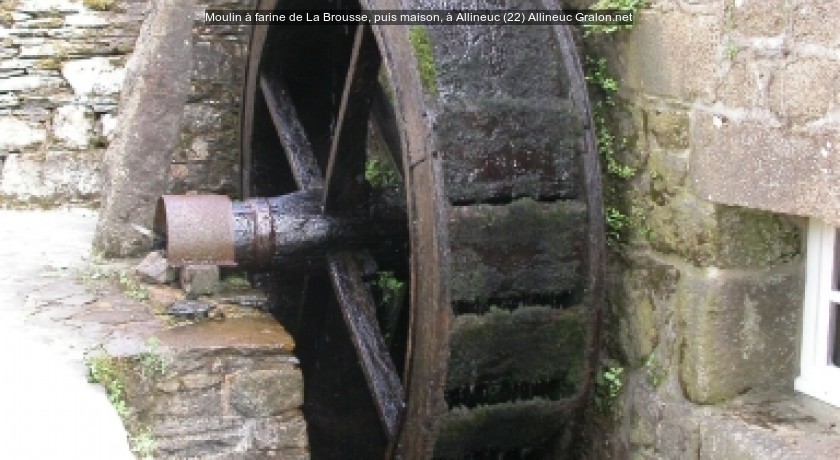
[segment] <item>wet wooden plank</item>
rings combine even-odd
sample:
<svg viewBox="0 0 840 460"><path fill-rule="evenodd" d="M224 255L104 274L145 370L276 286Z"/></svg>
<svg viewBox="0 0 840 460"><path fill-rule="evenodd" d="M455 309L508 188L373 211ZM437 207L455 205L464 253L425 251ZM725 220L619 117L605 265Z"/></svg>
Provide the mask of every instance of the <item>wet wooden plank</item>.
<svg viewBox="0 0 840 460"><path fill-rule="evenodd" d="M444 171L447 187L447 196L453 204L494 203L504 202L523 197L529 197L540 200L578 198L582 196L581 170L582 140L580 135L582 123L573 106L567 99L554 98L538 101L500 97L466 102L456 101L444 104L436 121L439 146L444 158Z"/></svg>
<svg viewBox="0 0 840 460"><path fill-rule="evenodd" d="M449 230L451 245L451 262L450 293L454 302L480 302L486 299L505 299L553 296L576 297L574 293L580 291L584 284L583 275L586 240L585 235L587 208L580 201L561 201L542 203L527 198L502 206L482 205L451 207L449 214Z"/></svg>
<svg viewBox="0 0 840 460"><path fill-rule="evenodd" d="M435 448L435 459L461 459L474 452L495 453L517 452L521 449L539 447L547 443L565 429L571 419L573 405L567 402L552 402L540 399L477 407L472 409L462 408L455 408L444 416Z"/></svg>
<svg viewBox="0 0 840 460"><path fill-rule="evenodd" d="M565 310L560 310L539 306L520 307L513 311L495 310L483 315L468 314L456 317L453 326L446 390L470 389L480 385L487 391L499 390L501 386L523 383L528 389L540 384L547 397L557 399L575 396L580 391L584 357L587 341L588 312L581 307Z"/></svg>
<svg viewBox="0 0 840 460"><path fill-rule="evenodd" d="M301 190L306 190L323 187L323 178L312 148L297 114L288 90L282 80L270 80L266 75L261 75L259 79L260 88L267 105L279 139L287 158L295 181Z"/></svg>
<svg viewBox="0 0 840 460"><path fill-rule="evenodd" d="M337 252L326 255L331 280L341 312L355 348L377 410L388 437L392 440L396 437L399 421L404 405L403 389L399 377L377 323L373 299L370 291L362 280L362 268L351 252Z"/></svg>
<svg viewBox="0 0 840 460"><path fill-rule="evenodd" d="M394 109L385 89L378 81L374 89L371 111L380 133L389 153L395 164L400 175L404 175L404 164L398 126Z"/></svg>
<svg viewBox="0 0 840 460"><path fill-rule="evenodd" d="M359 25L356 30L351 58L343 90L328 160L325 196L325 207L328 212L338 210L348 210L362 201L364 193L364 171L366 159L366 142L369 117L373 92L376 82L381 59L375 39L369 26Z"/></svg>

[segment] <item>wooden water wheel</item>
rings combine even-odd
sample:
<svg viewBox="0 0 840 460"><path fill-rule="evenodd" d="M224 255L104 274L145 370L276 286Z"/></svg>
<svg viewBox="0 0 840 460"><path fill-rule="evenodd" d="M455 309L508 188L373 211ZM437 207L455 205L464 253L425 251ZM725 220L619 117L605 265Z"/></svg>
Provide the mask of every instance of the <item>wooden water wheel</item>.
<svg viewBox="0 0 840 460"><path fill-rule="evenodd" d="M575 434L596 366L599 313L603 299L604 234L597 158L591 134L585 85L570 31L564 26L378 26L336 24L256 25L252 33L242 116L242 166L245 201L232 206L236 260L262 276L276 314L296 336L306 387L306 408L313 458L557 458ZM340 11L471 7L469 1L411 2L365 0L341 2ZM259 10L338 9L334 1L261 1ZM497 7L560 9L555 2L525 1Z"/></svg>

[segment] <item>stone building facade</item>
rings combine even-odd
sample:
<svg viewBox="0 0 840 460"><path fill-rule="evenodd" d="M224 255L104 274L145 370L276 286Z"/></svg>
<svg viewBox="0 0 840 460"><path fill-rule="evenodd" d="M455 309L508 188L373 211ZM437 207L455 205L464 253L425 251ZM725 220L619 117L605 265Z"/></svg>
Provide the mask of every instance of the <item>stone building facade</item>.
<svg viewBox="0 0 840 460"><path fill-rule="evenodd" d="M587 52L608 57L609 67L620 83L619 102L611 118L616 130L631 141L620 160L637 169L631 178L606 178L618 190L613 203L628 216L628 230L610 256L606 347L626 370L622 396L615 407L615 430L594 445L603 458L729 458L832 458L840 447L839 409L794 392L794 382L802 375L803 345L813 330L803 326L806 306L806 264L813 264L806 255L807 227L816 220L837 223L838 200L836 174L840 159L835 150L840 134L840 35L836 27L840 14L825 2L785 0L652 0L641 10L634 28L607 39L589 41Z"/></svg>
<svg viewBox="0 0 840 460"><path fill-rule="evenodd" d="M114 134L118 121L118 104L128 61L151 3L147 0L11 0L0 3L0 205L51 205L67 203L97 204L101 189L101 158ZM193 35L191 85L181 123L180 138L170 169L169 190L174 193L197 191L238 194L238 147L237 143L239 95L248 34L244 27L208 27L196 20ZM200 16L205 8L248 7L247 3L222 0L199 1L195 16Z"/></svg>

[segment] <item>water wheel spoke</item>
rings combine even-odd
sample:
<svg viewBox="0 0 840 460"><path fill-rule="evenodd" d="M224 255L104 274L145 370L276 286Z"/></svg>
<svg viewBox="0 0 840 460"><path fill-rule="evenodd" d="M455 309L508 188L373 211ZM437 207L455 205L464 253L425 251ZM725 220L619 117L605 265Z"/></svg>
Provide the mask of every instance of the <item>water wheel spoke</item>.
<svg viewBox="0 0 840 460"><path fill-rule="evenodd" d="M317 163L313 150L298 116L288 90L281 79L270 80L266 75L260 75L259 84L269 110L270 115L277 132L278 138L286 154L295 181L300 189L305 190L323 187L322 173Z"/></svg>
<svg viewBox="0 0 840 460"><path fill-rule="evenodd" d="M389 153L400 175L404 174L403 168L402 151L396 117L393 105L381 83L377 82L374 89L372 97L371 111L373 119L377 126Z"/></svg>
<svg viewBox="0 0 840 460"><path fill-rule="evenodd" d="M365 285L362 279L363 272L360 264L353 253L347 252L328 253L327 260L331 280L340 309L350 335L380 419L389 439L394 440L396 436L400 417L404 403L403 390L397 372L377 323L373 298L370 291Z"/></svg>
<svg viewBox="0 0 840 460"><path fill-rule="evenodd" d="M349 209L361 201L362 195L366 157L366 144L369 115L373 93L381 60L374 36L369 26L359 25L356 29L350 62L345 81L329 154L325 196L325 207L328 211L334 209Z"/></svg>

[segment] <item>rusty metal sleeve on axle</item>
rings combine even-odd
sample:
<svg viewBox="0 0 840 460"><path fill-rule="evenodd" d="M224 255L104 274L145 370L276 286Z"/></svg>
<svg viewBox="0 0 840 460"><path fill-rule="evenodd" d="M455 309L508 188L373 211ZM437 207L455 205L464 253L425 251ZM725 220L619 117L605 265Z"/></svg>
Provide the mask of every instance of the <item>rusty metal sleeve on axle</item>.
<svg viewBox="0 0 840 460"><path fill-rule="evenodd" d="M385 201L372 206L370 215L361 215L354 217L336 217L323 214L322 191L315 189L269 198L256 198L232 203L227 196L211 195L164 196L158 201L154 229L157 237L165 241L167 256L171 266L198 264L230 266L234 265L249 269L267 269L273 267L294 267L324 260L327 247L351 247L358 244L375 242L384 237L406 233L404 208Z"/></svg>

